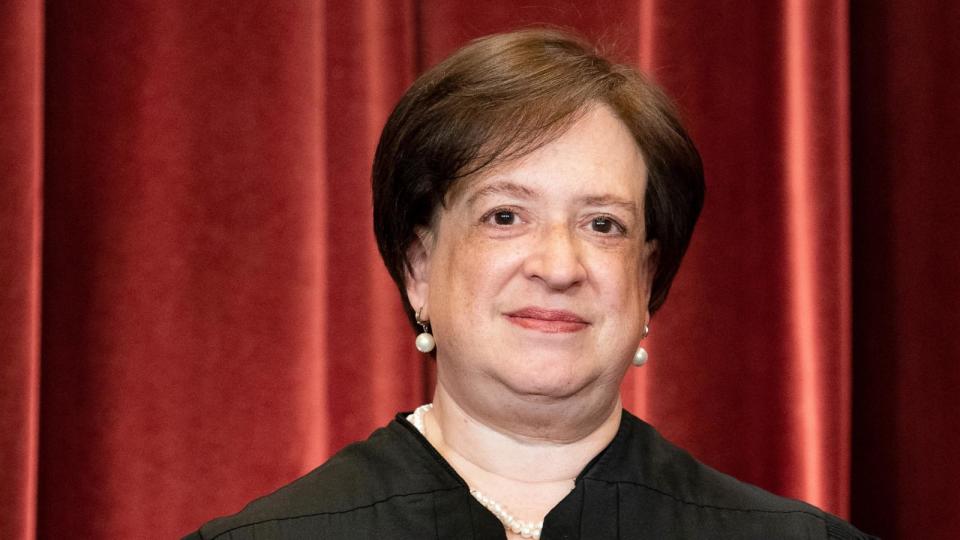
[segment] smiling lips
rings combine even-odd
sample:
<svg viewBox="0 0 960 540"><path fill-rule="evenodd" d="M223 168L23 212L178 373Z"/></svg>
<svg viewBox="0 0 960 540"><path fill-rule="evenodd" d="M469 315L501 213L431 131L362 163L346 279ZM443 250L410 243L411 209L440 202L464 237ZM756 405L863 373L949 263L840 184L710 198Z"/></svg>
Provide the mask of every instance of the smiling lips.
<svg viewBox="0 0 960 540"><path fill-rule="evenodd" d="M512 323L521 327L546 333L568 333L580 331L590 324L574 313L562 310L555 310L533 307L527 307L516 311L506 314L507 319Z"/></svg>

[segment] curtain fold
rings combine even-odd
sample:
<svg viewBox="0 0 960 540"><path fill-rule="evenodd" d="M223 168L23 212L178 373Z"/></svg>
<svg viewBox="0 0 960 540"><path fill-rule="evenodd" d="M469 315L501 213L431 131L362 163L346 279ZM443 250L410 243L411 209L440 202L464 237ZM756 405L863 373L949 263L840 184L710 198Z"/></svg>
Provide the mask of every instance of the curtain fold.
<svg viewBox="0 0 960 540"><path fill-rule="evenodd" d="M960 497L957 490L960 467L956 449L960 441L960 279L960 153L960 77L960 31L960 3L933 0L915 5L907 2L890 2L874 5L851 3L852 126L854 269L854 403L852 515L858 522L891 538L954 538L960 536Z"/></svg>
<svg viewBox="0 0 960 540"><path fill-rule="evenodd" d="M330 106L324 128L328 150L327 166L329 198L326 209L328 228L326 255L329 264L327 276L327 346L321 358L334 359L326 367L331 384L326 409L330 433L329 448L339 448L366 435L375 427L386 423L401 408L412 409L424 400L423 361L410 346L409 326L402 314L399 296L381 261L373 237L370 179L373 153L386 118L415 75L415 35L416 13L411 0L386 3L372 0L357 2L331 2L326 13L329 31L325 34L328 67L325 77L326 101Z"/></svg>
<svg viewBox="0 0 960 540"><path fill-rule="evenodd" d="M796 381L790 424L795 426L792 445L796 452L791 470L798 472L796 496L844 515L848 513L849 483L830 480L849 477L849 447L851 406L850 279L850 188L848 88L848 12L841 3L828 1L814 2L791 0L785 6L782 26L785 105L782 123L786 209L787 278L784 288L790 291L789 305L791 364L785 378Z"/></svg>
<svg viewBox="0 0 960 540"><path fill-rule="evenodd" d="M902 0L876 5L835 0L760 2L621 0L605 2L449 2L440 0L207 3L145 0L129 4L21 1L0 7L0 119L4 128L0 156L0 487L0 538L172 538L287 482L431 395L433 366L417 353L394 285L381 264L371 229L370 166L378 135L393 105L416 76L473 37L538 23L573 28L615 56L642 67L674 97L704 157L708 187L706 207L668 302L651 324L649 365L628 375L623 387L624 404L704 462L782 495L806 499L884 537L954 538L960 534L954 448L960 441L960 288L960 221L958 72L960 68L960 10L945 0L917 7Z"/></svg>
<svg viewBox="0 0 960 540"><path fill-rule="evenodd" d="M39 442L40 326L40 278L42 223L43 51L43 10L41 1L2 4L0 8L0 58L5 68L0 74L0 124L3 130L0 146L0 259L0 516L0 538L32 538L36 531L37 451Z"/></svg>
<svg viewBox="0 0 960 540"><path fill-rule="evenodd" d="M210 513L231 511L252 492L293 479L328 454L327 372L317 359L324 355L327 321L326 198L328 194L325 155L322 9L311 3L241 3L143 2L136 4L107 3L90 12L72 3L47 4L46 106L43 371L41 413L39 536L93 538L175 537ZM245 480L233 483L225 462L244 470Z"/></svg>

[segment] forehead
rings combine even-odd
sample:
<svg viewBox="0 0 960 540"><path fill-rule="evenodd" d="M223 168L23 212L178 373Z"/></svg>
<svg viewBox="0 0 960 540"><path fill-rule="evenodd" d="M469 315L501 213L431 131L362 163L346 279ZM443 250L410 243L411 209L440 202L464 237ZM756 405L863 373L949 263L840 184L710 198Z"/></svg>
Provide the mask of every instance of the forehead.
<svg viewBox="0 0 960 540"><path fill-rule="evenodd" d="M641 202L646 182L646 166L640 149L626 125L606 105L596 105L584 112L561 134L535 150L520 157L492 165L461 180L448 194L448 202L455 205L466 204L488 195L497 194L530 197L543 194L579 196L611 196Z"/></svg>

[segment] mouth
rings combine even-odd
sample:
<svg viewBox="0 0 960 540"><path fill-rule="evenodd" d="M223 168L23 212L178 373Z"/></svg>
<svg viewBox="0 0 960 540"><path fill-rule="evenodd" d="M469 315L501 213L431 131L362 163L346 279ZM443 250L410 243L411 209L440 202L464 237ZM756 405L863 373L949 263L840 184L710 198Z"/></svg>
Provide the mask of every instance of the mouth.
<svg viewBox="0 0 960 540"><path fill-rule="evenodd" d="M535 307L526 307L521 309L505 314L508 321L516 326L545 333L569 333L581 331L590 324L575 313L564 310L557 310Z"/></svg>

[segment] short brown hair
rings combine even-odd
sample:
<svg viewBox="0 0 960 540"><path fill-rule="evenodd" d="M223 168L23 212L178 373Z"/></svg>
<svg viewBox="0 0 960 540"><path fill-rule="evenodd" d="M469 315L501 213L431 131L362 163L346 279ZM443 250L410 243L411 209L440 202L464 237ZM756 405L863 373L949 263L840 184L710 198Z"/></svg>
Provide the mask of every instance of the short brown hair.
<svg viewBox="0 0 960 540"><path fill-rule="evenodd" d="M561 30L536 28L488 36L471 42L417 79L391 113L378 143L373 168L374 227L380 253L390 274L398 286L411 322L415 316L406 294L405 275L410 265L406 255L419 227L429 227L436 210L456 181L495 164L526 155L558 136L594 103L607 104L628 127L643 155L649 173L644 203L647 240L659 242L649 306L651 314L662 305L687 247L703 203L704 181L701 157L680 122L669 99L633 67L608 61L585 41Z"/></svg>

